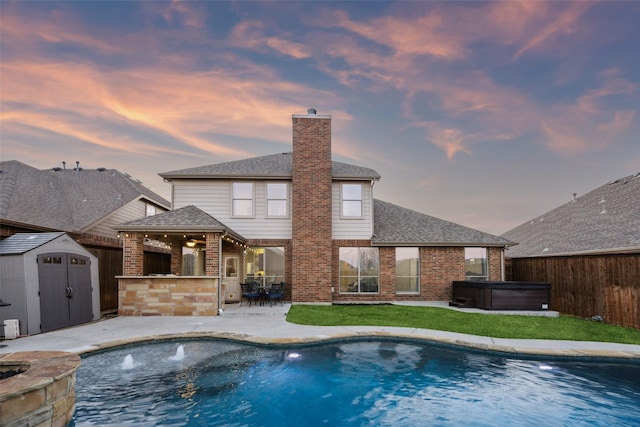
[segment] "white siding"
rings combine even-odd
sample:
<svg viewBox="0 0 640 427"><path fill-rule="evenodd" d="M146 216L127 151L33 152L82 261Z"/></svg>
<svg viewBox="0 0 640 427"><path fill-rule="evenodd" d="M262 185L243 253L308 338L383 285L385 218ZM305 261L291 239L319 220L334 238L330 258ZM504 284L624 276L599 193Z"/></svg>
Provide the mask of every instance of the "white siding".
<svg viewBox="0 0 640 427"><path fill-rule="evenodd" d="M135 200L128 203L108 216L102 221L96 224L86 231L86 233L104 237L117 238L118 233L116 227L121 224L130 221L146 217L146 202L143 200ZM159 214L165 210L158 207L156 213Z"/></svg>
<svg viewBox="0 0 640 427"><path fill-rule="evenodd" d="M361 239L366 240L371 239L373 233L372 226L372 187L369 181L362 182L363 192L363 218L341 218L341 184L344 182L334 182L332 186L332 228L333 232L332 239ZM348 183L352 184L358 182L349 181Z"/></svg>
<svg viewBox="0 0 640 427"><path fill-rule="evenodd" d="M254 218L231 218L231 187L233 182L241 182L230 180L206 180L173 180L173 208L178 209L192 204L212 216L244 237L250 239L290 239L292 234L292 227L291 218L266 218L265 183L274 181L252 181L254 185ZM289 185L289 213L291 210L291 185Z"/></svg>

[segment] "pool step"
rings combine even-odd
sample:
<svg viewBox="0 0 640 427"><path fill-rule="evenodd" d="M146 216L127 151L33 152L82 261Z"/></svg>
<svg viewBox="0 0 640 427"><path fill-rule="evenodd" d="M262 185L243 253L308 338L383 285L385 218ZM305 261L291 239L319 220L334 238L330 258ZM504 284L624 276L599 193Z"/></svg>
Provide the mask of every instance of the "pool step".
<svg viewBox="0 0 640 427"><path fill-rule="evenodd" d="M455 301L451 301L449 302L449 306L461 308L470 308L474 307L474 302L473 298L458 297Z"/></svg>

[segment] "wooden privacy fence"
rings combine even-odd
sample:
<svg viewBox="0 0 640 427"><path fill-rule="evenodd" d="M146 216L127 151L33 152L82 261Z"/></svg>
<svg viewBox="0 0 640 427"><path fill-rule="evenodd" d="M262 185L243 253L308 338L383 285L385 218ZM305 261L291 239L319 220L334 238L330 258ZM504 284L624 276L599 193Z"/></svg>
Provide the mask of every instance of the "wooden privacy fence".
<svg viewBox="0 0 640 427"><path fill-rule="evenodd" d="M123 253L121 248L109 248L87 247L87 249L99 259L100 300L101 312L118 310L118 279L115 277L122 275L123 269ZM149 252L144 252L144 264L145 274L154 273L169 273L171 257L169 253Z"/></svg>
<svg viewBox="0 0 640 427"><path fill-rule="evenodd" d="M614 254L610 255L596 255L510 259L511 280L523 281L546 282L551 283L551 309L562 313L583 317L601 316L608 323L640 329L640 254Z"/></svg>

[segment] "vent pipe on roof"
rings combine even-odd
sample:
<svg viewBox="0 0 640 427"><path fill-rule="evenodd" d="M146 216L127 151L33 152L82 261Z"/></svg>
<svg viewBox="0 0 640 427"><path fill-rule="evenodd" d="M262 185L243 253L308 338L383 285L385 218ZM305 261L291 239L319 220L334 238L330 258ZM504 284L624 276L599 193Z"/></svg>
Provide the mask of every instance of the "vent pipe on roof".
<svg viewBox="0 0 640 427"><path fill-rule="evenodd" d="M309 110L308 108L307 114L310 115L316 115L317 113L316 109L310 108Z"/></svg>
<svg viewBox="0 0 640 427"><path fill-rule="evenodd" d="M66 170L66 161L62 161L63 166L63 170Z"/></svg>

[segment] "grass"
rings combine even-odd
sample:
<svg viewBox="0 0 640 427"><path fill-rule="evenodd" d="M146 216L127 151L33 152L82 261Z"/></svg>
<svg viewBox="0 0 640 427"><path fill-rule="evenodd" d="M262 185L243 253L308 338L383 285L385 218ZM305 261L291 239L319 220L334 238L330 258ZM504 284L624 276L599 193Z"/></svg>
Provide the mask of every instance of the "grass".
<svg viewBox="0 0 640 427"><path fill-rule="evenodd" d="M589 341L634 344L640 344L640 330L616 326L569 316L547 317L467 313L444 308L388 305L335 305L327 306L305 305L293 305L289 311L287 320L292 323L321 326L388 326L422 328L499 338Z"/></svg>

